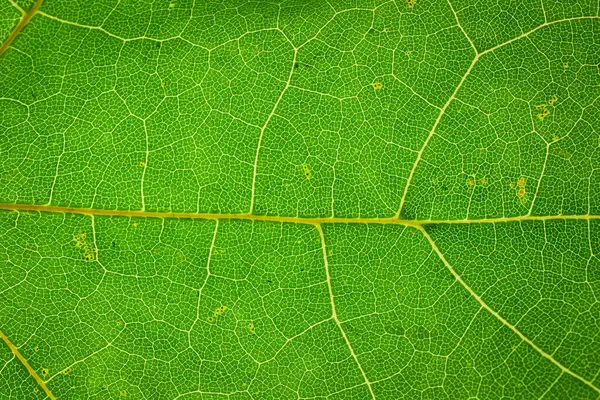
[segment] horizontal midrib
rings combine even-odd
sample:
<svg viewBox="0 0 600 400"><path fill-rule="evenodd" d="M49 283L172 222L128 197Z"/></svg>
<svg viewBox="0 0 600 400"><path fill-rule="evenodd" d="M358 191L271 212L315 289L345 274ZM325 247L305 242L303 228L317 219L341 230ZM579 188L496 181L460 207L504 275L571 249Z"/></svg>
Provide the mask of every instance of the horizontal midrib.
<svg viewBox="0 0 600 400"><path fill-rule="evenodd" d="M229 219L293 223L316 225L337 223L370 224L391 224L420 227L425 225L440 224L462 224L495 223L530 221L566 220L600 220L600 215L579 215L525 216L506 217L483 219L432 220L415 220L391 218L342 218L338 217L312 218L241 214L197 213L175 212L163 212L132 210L113 210L67 207L43 205L0 203L0 210L19 211L30 211L89 215L152 218L199 219L213 220L222 219Z"/></svg>

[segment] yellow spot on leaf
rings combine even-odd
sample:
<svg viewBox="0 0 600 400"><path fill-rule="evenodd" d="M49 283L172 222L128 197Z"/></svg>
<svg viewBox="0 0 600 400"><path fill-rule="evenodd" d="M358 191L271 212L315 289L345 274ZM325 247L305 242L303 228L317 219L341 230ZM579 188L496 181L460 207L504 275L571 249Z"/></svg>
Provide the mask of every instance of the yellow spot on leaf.
<svg viewBox="0 0 600 400"><path fill-rule="evenodd" d="M553 143L554 142L559 140L560 139L558 135L554 135L552 138Z"/></svg>
<svg viewBox="0 0 600 400"><path fill-rule="evenodd" d="M255 327L253 323L249 323L247 326L247 328L250 334L254 335L256 334L255 329Z"/></svg>
<svg viewBox="0 0 600 400"><path fill-rule="evenodd" d="M97 250L96 248L89 246L86 240L86 233L81 233L74 236L73 239L77 248L82 248L84 252L83 256L85 260L90 261L94 260Z"/></svg>
<svg viewBox="0 0 600 400"><path fill-rule="evenodd" d="M120 396L123 397L129 396L128 395L128 394L127 390L121 390L120 392Z"/></svg>
<svg viewBox="0 0 600 400"><path fill-rule="evenodd" d="M405 55L410 56L412 55L413 51L411 50L407 50L406 52L405 50Z"/></svg>
<svg viewBox="0 0 600 400"><path fill-rule="evenodd" d="M471 188L473 188L478 185L483 186L487 185L489 181L487 177L482 177L478 179L476 178L476 174L469 174L466 180L466 185L470 187Z"/></svg>
<svg viewBox="0 0 600 400"><path fill-rule="evenodd" d="M43 368L41 372L42 377L46 377L47 376L49 372L48 369L44 368Z"/></svg>
<svg viewBox="0 0 600 400"><path fill-rule="evenodd" d="M215 322L215 318L212 316L208 316L207 319L209 323L213 323Z"/></svg>
<svg viewBox="0 0 600 400"><path fill-rule="evenodd" d="M68 375L71 371L71 369L69 368L67 368L62 371L62 372L64 375Z"/></svg>
<svg viewBox="0 0 600 400"><path fill-rule="evenodd" d="M227 309L227 307L223 305L219 306L221 307L216 308L213 314L214 317L217 318L223 315Z"/></svg>
<svg viewBox="0 0 600 400"><path fill-rule="evenodd" d="M518 198L519 198L522 205L525 206L528 202L528 197L525 189L523 188L519 188L516 193Z"/></svg>
<svg viewBox="0 0 600 400"><path fill-rule="evenodd" d="M383 30L384 33L386 33L390 31L391 30L387 27L384 27Z"/></svg>
<svg viewBox="0 0 600 400"><path fill-rule="evenodd" d="M525 177L521 177L517 180L517 184L511 183L510 185L511 189L515 190L516 197L520 199L520 200L523 205L527 205L528 199L527 193L525 188L526 184L526 179Z"/></svg>
<svg viewBox="0 0 600 400"><path fill-rule="evenodd" d="M546 108L549 106L553 106L558 100L558 96L556 95L552 95L550 99L548 100L546 104L542 104L535 106L536 110L541 111L537 114L538 120L542 120L546 117L551 113L549 109Z"/></svg>
<svg viewBox="0 0 600 400"><path fill-rule="evenodd" d="M140 161L138 164L138 166L143 167L147 166L145 165L147 164L143 161Z"/></svg>
<svg viewBox="0 0 600 400"><path fill-rule="evenodd" d="M565 159L570 159L572 155L568 150L565 149L561 149L558 151L558 155Z"/></svg>
<svg viewBox="0 0 600 400"><path fill-rule="evenodd" d="M35 352L38 352L39 351L39 347L37 346L35 346L34 349Z"/></svg>
<svg viewBox="0 0 600 400"><path fill-rule="evenodd" d="M415 5L417 0L406 0L407 4L408 7L410 8L414 8Z"/></svg>
<svg viewBox="0 0 600 400"><path fill-rule="evenodd" d="M546 109L545 108L542 112L537 115L537 116L539 120L543 120L545 118L549 115L550 115L550 110Z"/></svg>
<svg viewBox="0 0 600 400"><path fill-rule="evenodd" d="M564 63L563 66L564 69L568 69L569 68L569 64L568 63Z"/></svg>
<svg viewBox="0 0 600 400"><path fill-rule="evenodd" d="M378 90L382 88L383 86L384 85L380 82L374 82L372 85L374 89Z"/></svg>
<svg viewBox="0 0 600 400"><path fill-rule="evenodd" d="M85 233L81 233L73 237L73 241L75 241L76 247L81 248L84 246L85 246L86 240L86 235Z"/></svg>
<svg viewBox="0 0 600 400"><path fill-rule="evenodd" d="M86 259L88 261L92 261L95 259L95 255L97 250L96 248L90 248L86 246L84 250L84 259Z"/></svg>
<svg viewBox="0 0 600 400"><path fill-rule="evenodd" d="M312 175L312 174L308 165L307 164L303 164L302 167L305 175L307 179L311 179Z"/></svg>

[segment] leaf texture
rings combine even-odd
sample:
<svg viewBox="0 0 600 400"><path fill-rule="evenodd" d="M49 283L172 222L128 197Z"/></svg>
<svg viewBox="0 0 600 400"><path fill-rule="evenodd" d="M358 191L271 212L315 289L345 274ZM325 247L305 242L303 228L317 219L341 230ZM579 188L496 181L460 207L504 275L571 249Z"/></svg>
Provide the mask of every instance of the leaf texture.
<svg viewBox="0 0 600 400"><path fill-rule="evenodd" d="M0 3L0 334L0 399L599 399L600 395L600 28L598 1L518 0L366 0L248 1L10 0Z"/></svg>

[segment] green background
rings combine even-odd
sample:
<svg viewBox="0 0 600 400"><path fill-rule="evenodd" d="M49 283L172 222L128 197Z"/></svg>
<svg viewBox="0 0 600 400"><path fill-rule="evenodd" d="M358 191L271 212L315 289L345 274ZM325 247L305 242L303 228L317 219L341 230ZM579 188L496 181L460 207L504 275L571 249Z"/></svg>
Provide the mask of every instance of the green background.
<svg viewBox="0 0 600 400"><path fill-rule="evenodd" d="M597 399L600 395L600 41L599 1L585 0L454 0L170 1L48 0L0 57L0 327L57 399ZM0 398L41 399L47 395L5 344L0 347ZM5 42L34 1L0 2L0 40ZM85 215L66 208L88 209ZM169 212L187 213L170 219Z"/></svg>

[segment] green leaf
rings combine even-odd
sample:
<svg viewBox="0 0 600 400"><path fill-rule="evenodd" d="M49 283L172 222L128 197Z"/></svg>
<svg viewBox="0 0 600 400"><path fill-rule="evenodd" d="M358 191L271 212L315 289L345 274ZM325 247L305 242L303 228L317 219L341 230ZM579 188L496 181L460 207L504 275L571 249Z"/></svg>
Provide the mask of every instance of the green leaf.
<svg viewBox="0 0 600 400"><path fill-rule="evenodd" d="M0 368L0 399L598 399L600 395L600 28L598 0L460 0L156 1L11 0L0 3Z"/></svg>

